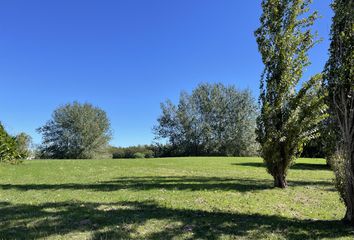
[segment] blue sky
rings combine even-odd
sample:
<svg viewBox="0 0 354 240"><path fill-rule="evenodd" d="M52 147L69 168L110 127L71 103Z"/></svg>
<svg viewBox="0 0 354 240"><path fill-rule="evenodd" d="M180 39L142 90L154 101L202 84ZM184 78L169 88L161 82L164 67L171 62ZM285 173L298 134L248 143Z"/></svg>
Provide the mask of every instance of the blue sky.
<svg viewBox="0 0 354 240"><path fill-rule="evenodd" d="M12 135L23 131L31 135L36 143L40 143L42 137L34 130L50 119L52 111L58 106L72 101L89 102L106 110L111 121L114 137L111 143L118 146L127 146L137 144L150 144L153 139L152 129L160 112L160 102L170 99L176 102L181 90L191 91L199 82L221 82L228 85L233 84L240 89L250 88L256 98L258 94L259 77L263 68L253 33L259 24L260 8L260 0L241 1L237 0L126 0L115 1L61 0L50 1L26 0L1 0L0 5L0 120ZM328 41L332 12L329 6L331 0L314 0L313 8L319 11L322 16L314 26L324 41L313 49L310 54L313 65L306 71L307 76L321 71L327 58Z"/></svg>

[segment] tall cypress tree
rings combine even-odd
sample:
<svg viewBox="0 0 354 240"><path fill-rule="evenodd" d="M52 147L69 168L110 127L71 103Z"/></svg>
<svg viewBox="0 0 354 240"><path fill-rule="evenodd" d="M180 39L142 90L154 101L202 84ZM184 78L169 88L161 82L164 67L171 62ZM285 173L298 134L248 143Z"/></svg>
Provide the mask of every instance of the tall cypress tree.
<svg viewBox="0 0 354 240"><path fill-rule="evenodd" d="M347 208L345 219L349 221L354 225L354 46L354 0L334 0L332 7L334 11L334 15L331 30L331 42L329 52L330 56L325 68L325 83L328 90L328 95L331 117L336 124L336 128L340 129L339 133L340 137L337 143L337 153L333 159L335 160L332 165L335 171L337 187Z"/></svg>
<svg viewBox="0 0 354 240"><path fill-rule="evenodd" d="M302 151L302 147L311 139L317 136L317 124L325 118L323 113L325 106L321 92L321 75L315 75L300 88L298 86L303 74L303 68L310 65L307 52L317 43L316 34L311 31L311 27L317 18L317 13L309 13L310 0L262 0L263 13L260 19L261 25L255 32L259 50L265 67L261 79L260 89L261 89L260 97L261 113L257 125L258 140L261 146L261 153L268 171L274 177L274 187L287 188L286 174L289 167Z"/></svg>

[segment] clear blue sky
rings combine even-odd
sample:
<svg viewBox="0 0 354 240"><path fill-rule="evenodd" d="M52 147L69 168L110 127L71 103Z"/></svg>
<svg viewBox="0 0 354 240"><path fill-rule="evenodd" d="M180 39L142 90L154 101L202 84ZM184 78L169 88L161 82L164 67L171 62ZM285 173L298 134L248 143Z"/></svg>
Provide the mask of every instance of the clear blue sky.
<svg viewBox="0 0 354 240"><path fill-rule="evenodd" d="M159 103L169 98L176 102L181 90L191 91L199 82L219 82L236 85L239 89L250 88L256 98L258 94L259 77L263 68L253 33L259 24L260 8L260 0L241 1L237 0L124 0L117 1L59 0L52 1L24 0L2 0L0 7L0 119L10 133L15 134L24 131L31 135L36 143L40 143L41 137L34 130L50 119L52 111L58 106L72 101L89 102L104 109L109 115L114 133L112 144L122 146L151 143L153 139L152 129L160 112ZM313 63L306 75L321 71L327 58L328 41L332 12L329 6L331 0L315 0L312 8L319 11L322 17L315 26L324 41L311 51L311 59Z"/></svg>

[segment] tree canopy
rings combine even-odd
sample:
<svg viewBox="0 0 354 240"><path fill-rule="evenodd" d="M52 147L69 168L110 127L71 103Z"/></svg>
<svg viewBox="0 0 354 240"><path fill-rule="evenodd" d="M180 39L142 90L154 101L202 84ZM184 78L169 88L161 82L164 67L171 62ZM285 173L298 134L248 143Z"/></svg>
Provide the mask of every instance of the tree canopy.
<svg viewBox="0 0 354 240"><path fill-rule="evenodd" d="M76 102L62 106L55 110L50 120L42 127L37 130L43 135L43 142L41 146L41 152L44 157L49 158L69 159L70 158L76 159L83 158L93 158L104 151L105 151L108 143L111 138L110 122L105 112L99 108L87 103L83 104Z"/></svg>
<svg viewBox="0 0 354 240"><path fill-rule="evenodd" d="M169 143L176 151L175 155L223 155L244 156L257 154L257 145L255 141L255 132L256 106L249 91L239 91L233 86L225 86L221 84L201 84L190 94L182 91L179 101L176 106L169 100L161 104L162 114L158 119L158 125L154 128L157 138L167 139Z"/></svg>

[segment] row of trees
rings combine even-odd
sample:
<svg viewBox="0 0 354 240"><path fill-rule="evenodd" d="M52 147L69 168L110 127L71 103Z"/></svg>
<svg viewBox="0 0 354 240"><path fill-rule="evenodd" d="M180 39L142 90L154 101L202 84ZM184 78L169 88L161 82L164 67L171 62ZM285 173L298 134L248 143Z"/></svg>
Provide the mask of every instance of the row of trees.
<svg viewBox="0 0 354 240"><path fill-rule="evenodd" d="M216 155L249 156L258 154L258 145L256 141L255 129L257 113L257 107L249 91L239 91L233 86L225 86L221 84L201 84L190 94L182 92L177 106L170 101L161 104L162 114L158 119L158 125L153 128L157 139L168 139L168 144L157 143L149 146L139 146L124 148L111 147L108 145L111 138L110 122L105 111L88 103L83 104L76 102L59 107L53 112L52 117L45 125L39 128L38 132L42 134L43 141L36 151L36 158L55 159L82 159L100 157L126 158L183 156Z"/></svg>
<svg viewBox="0 0 354 240"><path fill-rule="evenodd" d="M50 121L37 130L43 135L43 142L38 151L38 156L42 158L69 158L73 159L80 158L93 158L97 156L101 156L107 152L112 154L114 158L125 158L163 156L218 155L248 156L257 154L258 147L254 130L257 116L256 105L249 91L239 91L233 86L227 87L221 84L201 84L190 94L182 92L177 106L170 101L161 104L162 114L158 119L158 125L153 128L157 139L168 139L168 144L157 144L149 146L140 146L125 148L116 148L108 146L111 134L109 119L104 111L89 104L81 104L76 102L62 106L55 110Z"/></svg>
<svg viewBox="0 0 354 240"><path fill-rule="evenodd" d="M255 34L263 62L265 66L260 85L261 91L260 97L261 113L257 120L257 138L261 146L261 153L269 173L274 177L274 187L286 188L287 184L286 177L289 167L301 153L304 145L321 133L328 136L321 138L327 141L327 153L335 173L337 187L347 208L345 219L354 224L354 63L354 52L353 48L354 38L354 0L335 0L332 5L335 13L331 30L330 56L322 74L318 74L305 81L302 87L298 86L303 74L303 69L309 65L308 52L318 41L311 28L317 18L317 12L309 13L310 0L262 0L263 13L260 20L261 26L256 30Z"/></svg>

